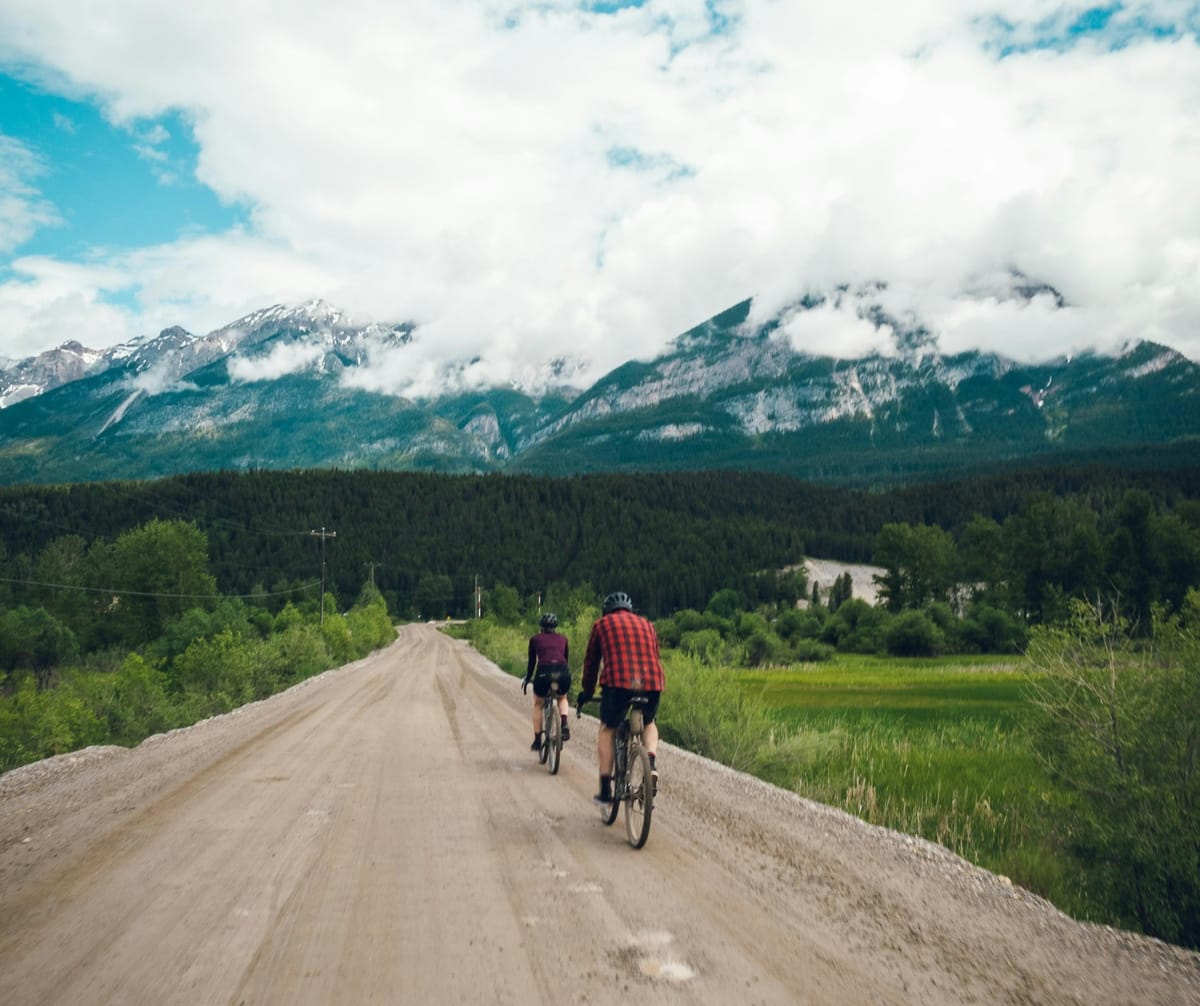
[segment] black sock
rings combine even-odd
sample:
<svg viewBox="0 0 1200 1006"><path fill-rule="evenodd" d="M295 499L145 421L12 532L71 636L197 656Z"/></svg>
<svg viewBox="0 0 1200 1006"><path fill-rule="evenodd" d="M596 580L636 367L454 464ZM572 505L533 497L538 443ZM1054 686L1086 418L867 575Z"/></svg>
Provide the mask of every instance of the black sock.
<svg viewBox="0 0 1200 1006"><path fill-rule="evenodd" d="M607 775L600 775L600 796L611 796L611 776Z"/></svg>
<svg viewBox="0 0 1200 1006"><path fill-rule="evenodd" d="M655 769L656 755L652 753L648 753L648 756L650 763L652 771Z"/></svg>

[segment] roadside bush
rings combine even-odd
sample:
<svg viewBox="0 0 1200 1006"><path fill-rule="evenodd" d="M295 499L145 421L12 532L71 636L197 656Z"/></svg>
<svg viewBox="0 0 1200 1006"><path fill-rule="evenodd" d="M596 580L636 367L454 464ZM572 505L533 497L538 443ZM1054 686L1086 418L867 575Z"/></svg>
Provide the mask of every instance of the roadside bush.
<svg viewBox="0 0 1200 1006"><path fill-rule="evenodd" d="M773 723L762 695L743 686L736 676L726 670L678 653L665 654L666 685L657 720L664 739L739 770L750 771L761 756L764 744L772 734Z"/></svg>
<svg viewBox="0 0 1200 1006"><path fill-rule="evenodd" d="M106 739L113 744L133 745L151 735L171 728L178 724L178 717L167 693L167 676L152 663L135 653L129 655L117 670L107 673L76 672L71 679L72 688L83 698L95 716L104 723Z"/></svg>
<svg viewBox="0 0 1200 1006"><path fill-rule="evenodd" d="M277 633L264 643L260 651L260 660L262 667L273 683L273 688L285 687L321 672L329 667L329 657L317 626L309 624L297 624Z"/></svg>
<svg viewBox="0 0 1200 1006"><path fill-rule="evenodd" d="M395 628L387 612L386 606L381 598L376 602L362 607L356 607L349 612L346 618L353 645L354 657L360 658L375 650L391 643L396 637Z"/></svg>
<svg viewBox="0 0 1200 1006"><path fill-rule="evenodd" d="M190 705L202 716L224 712L252 699L254 666L249 647L229 630L225 630L212 638L195 640L171 665L169 675L174 686L187 694Z"/></svg>
<svg viewBox="0 0 1200 1006"><path fill-rule="evenodd" d="M0 700L0 772L23 764L101 742L105 739L103 722L93 713L84 699L66 684L50 690L39 691L32 677L26 677L18 685L13 695Z"/></svg>
<svg viewBox="0 0 1200 1006"><path fill-rule="evenodd" d="M332 667L353 660L355 655L353 642L346 618L335 612L331 613L327 612L319 629L329 654Z"/></svg>
<svg viewBox="0 0 1200 1006"><path fill-rule="evenodd" d="M1099 603L1071 602L1071 618L1064 626L1035 629L1027 655L1039 672L1030 694L1040 714L1033 728L1034 742L1049 771L1074 797L1070 805L1057 807L1073 853L1089 866L1114 914L1152 935L1187 946L1200 945L1200 699L1200 591L1190 590L1179 616L1155 611L1150 641L1134 640L1129 623Z"/></svg>
<svg viewBox="0 0 1200 1006"><path fill-rule="evenodd" d="M257 636L258 632L250 623L251 610L239 599L224 599L211 609L195 607L188 610L168 624L159 638L146 647L146 653L172 661L197 639L210 638L225 630L238 637Z"/></svg>

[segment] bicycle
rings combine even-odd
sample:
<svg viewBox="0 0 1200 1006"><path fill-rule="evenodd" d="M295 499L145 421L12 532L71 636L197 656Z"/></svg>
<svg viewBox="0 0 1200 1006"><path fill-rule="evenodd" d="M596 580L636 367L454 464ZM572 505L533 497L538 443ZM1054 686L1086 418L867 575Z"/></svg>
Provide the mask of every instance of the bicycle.
<svg viewBox="0 0 1200 1006"><path fill-rule="evenodd" d="M608 804L600 804L600 818L606 826L615 822L621 803L625 805L626 836L630 845L637 849L644 847L649 835L655 796L656 796L649 756L643 745L644 719L643 709L650 701L645 695L632 697L624 719L617 728L614 739L614 761L612 783L613 801ZM577 718L582 714L583 701L577 704Z"/></svg>
<svg viewBox="0 0 1200 1006"><path fill-rule="evenodd" d="M560 683L555 677L549 684L549 691L543 702L542 742L539 751L539 763L547 765L550 774L557 774L559 769L563 742L562 731L562 718L559 711Z"/></svg>

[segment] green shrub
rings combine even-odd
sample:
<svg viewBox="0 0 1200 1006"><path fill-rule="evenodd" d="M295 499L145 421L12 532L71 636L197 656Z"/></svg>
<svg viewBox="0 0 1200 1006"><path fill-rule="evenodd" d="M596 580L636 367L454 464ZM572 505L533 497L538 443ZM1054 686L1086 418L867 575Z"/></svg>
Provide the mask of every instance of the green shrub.
<svg viewBox="0 0 1200 1006"><path fill-rule="evenodd" d="M787 655L790 660L798 662L815 662L831 660L836 653L835 648L828 644L812 638L797 638L789 648Z"/></svg>
<svg viewBox="0 0 1200 1006"><path fill-rule="evenodd" d="M326 614L320 626L320 631L329 654L331 666L345 663L353 659L355 655L354 646L349 626L345 617L335 612Z"/></svg>
<svg viewBox="0 0 1200 1006"><path fill-rule="evenodd" d="M1056 806L1074 854L1086 864L1109 908L1118 918L1160 938L1192 947L1200 946L1200 735L1200 591L1191 590L1179 616L1155 611L1151 640L1134 639L1129 624L1102 604L1073 601L1070 621L1060 627L1040 627L1032 636L1028 656L1041 673L1030 693L1040 713L1032 736L1050 772L1073 796Z"/></svg>
<svg viewBox="0 0 1200 1006"><path fill-rule="evenodd" d="M104 725L75 690L64 684L54 689L39 691L34 680L29 676L21 681L13 695L0 699L0 772L22 764L103 742L105 736Z"/></svg>
<svg viewBox="0 0 1200 1006"><path fill-rule="evenodd" d="M191 705L201 715L211 715L229 710L250 700L253 696L254 664L250 646L227 629L212 638L195 640L172 664L169 673L174 687L188 694Z"/></svg>
<svg viewBox="0 0 1200 1006"><path fill-rule="evenodd" d="M887 651L890 655L907 657L936 655L944 649L945 637L942 631L924 611L909 610L894 616L884 632L884 640Z"/></svg>
<svg viewBox="0 0 1200 1006"><path fill-rule="evenodd" d="M671 652L665 659L666 684L657 721L664 739L739 770L750 771L755 767L761 755L763 745L773 733L773 722L761 694L743 687L736 674L694 658Z"/></svg>
<svg viewBox="0 0 1200 1006"><path fill-rule="evenodd" d="M178 725L178 718L167 692L167 676L153 664L137 653L129 655L117 670L107 673L76 672L71 679L71 685L85 700L96 717L104 723L106 738L111 743L133 745L150 736Z"/></svg>
<svg viewBox="0 0 1200 1006"><path fill-rule="evenodd" d="M685 632L681 635L679 650L686 655L710 664L718 662L723 648L723 641L721 635L714 629L701 629L696 631Z"/></svg>
<svg viewBox="0 0 1200 1006"><path fill-rule="evenodd" d="M776 662L783 649L782 643L775 634L765 630L760 630L755 632L745 641L744 648L746 664L750 667L757 667Z"/></svg>

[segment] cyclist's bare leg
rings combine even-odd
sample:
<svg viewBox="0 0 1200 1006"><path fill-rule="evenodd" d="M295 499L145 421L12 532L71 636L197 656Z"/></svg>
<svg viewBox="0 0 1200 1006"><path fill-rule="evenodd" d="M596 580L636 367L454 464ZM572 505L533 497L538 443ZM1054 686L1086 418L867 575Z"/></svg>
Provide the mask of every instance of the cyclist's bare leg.
<svg viewBox="0 0 1200 1006"><path fill-rule="evenodd" d="M564 717L570 716L569 715L570 710L568 696L565 694L560 695L558 702L560 714Z"/></svg>
<svg viewBox="0 0 1200 1006"><path fill-rule="evenodd" d="M652 756L656 755L656 750L658 739L658 730L656 722L651 722L644 725L643 732L643 746L647 753Z"/></svg>
<svg viewBox="0 0 1200 1006"><path fill-rule="evenodd" d="M532 721L535 735L542 733L543 713L544 699L535 696L533 703Z"/></svg>
<svg viewBox="0 0 1200 1006"><path fill-rule="evenodd" d="M613 769L614 755L614 741L615 729L601 725L598 731L597 740L599 775L611 777Z"/></svg>

